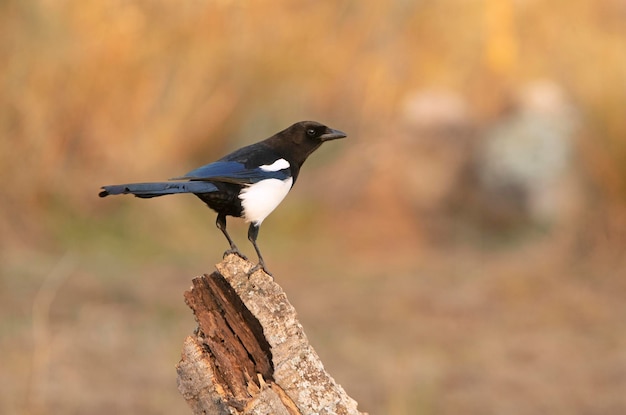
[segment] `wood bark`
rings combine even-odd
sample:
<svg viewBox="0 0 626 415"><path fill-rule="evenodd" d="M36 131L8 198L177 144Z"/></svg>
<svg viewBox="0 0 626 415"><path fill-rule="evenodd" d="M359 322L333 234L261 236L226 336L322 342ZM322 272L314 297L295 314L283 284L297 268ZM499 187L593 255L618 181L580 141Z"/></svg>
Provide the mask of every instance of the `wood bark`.
<svg viewBox="0 0 626 415"><path fill-rule="evenodd" d="M263 269L250 274L253 264L232 253L216 266L218 271L194 279L192 288L185 293L185 301L192 310L198 325L196 331L185 339L181 359L177 366L179 390L195 414L275 414L279 415L314 414L359 414L357 404L325 370L318 356L309 343L292 307L280 286Z"/></svg>

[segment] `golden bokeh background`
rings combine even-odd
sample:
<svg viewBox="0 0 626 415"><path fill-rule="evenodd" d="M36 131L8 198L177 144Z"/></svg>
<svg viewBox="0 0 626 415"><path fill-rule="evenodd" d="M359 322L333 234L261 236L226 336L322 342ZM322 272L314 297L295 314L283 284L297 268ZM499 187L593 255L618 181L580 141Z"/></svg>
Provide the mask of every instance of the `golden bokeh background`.
<svg viewBox="0 0 626 415"><path fill-rule="evenodd" d="M100 185L171 178L307 118L347 132L347 139L326 144L308 160L292 193L264 223L258 240L268 264L299 313L307 334L329 371L365 411L375 414L604 414L626 412L626 2L622 0L335 1L278 1L204 0L189 2L124 0L8 0L0 3L0 174L4 185L0 197L0 412L4 414L188 413L187 405L176 390L175 369L184 337L196 327L182 296L193 276L210 272L228 245L214 225L215 215L191 196L140 200L129 197L98 199ZM252 258L244 223L229 219L231 234Z"/></svg>

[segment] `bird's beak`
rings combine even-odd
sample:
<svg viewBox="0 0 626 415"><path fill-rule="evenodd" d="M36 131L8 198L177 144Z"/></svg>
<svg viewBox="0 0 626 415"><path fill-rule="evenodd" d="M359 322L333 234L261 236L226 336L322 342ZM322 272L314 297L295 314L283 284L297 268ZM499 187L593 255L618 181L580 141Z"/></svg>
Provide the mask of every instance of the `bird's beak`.
<svg viewBox="0 0 626 415"><path fill-rule="evenodd" d="M329 128L328 128L326 132L322 135L320 137L321 141L328 141L347 137L347 136L344 132L337 130Z"/></svg>

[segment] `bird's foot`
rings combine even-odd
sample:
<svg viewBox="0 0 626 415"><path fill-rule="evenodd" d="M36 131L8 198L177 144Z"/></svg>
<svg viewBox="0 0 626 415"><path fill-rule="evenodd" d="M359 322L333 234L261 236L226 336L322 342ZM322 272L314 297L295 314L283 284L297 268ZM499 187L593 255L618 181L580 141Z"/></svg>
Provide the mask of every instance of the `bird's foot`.
<svg viewBox="0 0 626 415"><path fill-rule="evenodd" d="M248 258L243 254L235 247L225 251L223 255L223 258L231 254L234 254L247 261L248 261Z"/></svg>
<svg viewBox="0 0 626 415"><path fill-rule="evenodd" d="M249 277L257 271L260 270L262 270L273 279L273 277L272 273L268 271L264 263L260 262L259 263L250 269L247 273L248 277Z"/></svg>

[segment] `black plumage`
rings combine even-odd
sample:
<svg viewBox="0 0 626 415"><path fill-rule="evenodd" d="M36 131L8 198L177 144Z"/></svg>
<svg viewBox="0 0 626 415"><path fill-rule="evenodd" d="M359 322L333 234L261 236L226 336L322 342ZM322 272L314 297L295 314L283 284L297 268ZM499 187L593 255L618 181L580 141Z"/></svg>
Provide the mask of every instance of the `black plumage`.
<svg viewBox="0 0 626 415"><path fill-rule="evenodd" d="M214 162L193 170L182 176L163 182L137 183L103 186L99 197L121 194L131 194L141 198L149 198L178 193L193 193L218 214L216 224L230 243L230 251L240 253L226 229L226 216L241 217L250 223L248 238L254 247L259 259L258 267L266 268L256 241L259 228L262 222L284 198L297 179L302 165L309 155L321 146L323 142L346 137L345 133L332 129L315 121L301 121L264 140L237 150Z"/></svg>

